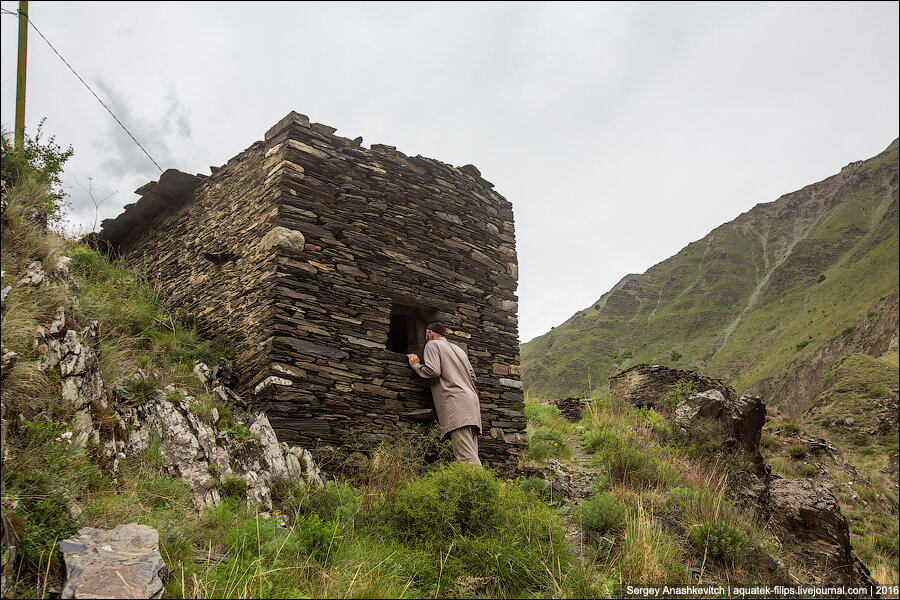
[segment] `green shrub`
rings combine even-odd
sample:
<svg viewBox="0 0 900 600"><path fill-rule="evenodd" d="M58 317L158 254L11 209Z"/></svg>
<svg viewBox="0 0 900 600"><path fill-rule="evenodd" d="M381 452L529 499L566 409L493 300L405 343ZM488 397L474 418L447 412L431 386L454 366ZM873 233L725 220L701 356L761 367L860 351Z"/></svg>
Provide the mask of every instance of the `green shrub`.
<svg viewBox="0 0 900 600"><path fill-rule="evenodd" d="M780 445L777 439L769 433L763 432L762 434L761 432L760 443L761 446L770 450L777 448Z"/></svg>
<svg viewBox="0 0 900 600"><path fill-rule="evenodd" d="M478 535L494 529L500 524L501 516L498 502L500 486L496 478L486 470L457 463L453 463L432 474L414 480L398 491L390 507L390 515L396 532L404 539L413 541L421 537L428 539L447 540L460 535Z"/></svg>
<svg viewBox="0 0 900 600"><path fill-rule="evenodd" d="M682 354L674 350L672 350L669 357L671 361L671 362L675 362L679 361L682 357Z"/></svg>
<svg viewBox="0 0 900 600"><path fill-rule="evenodd" d="M323 486L304 486L294 489L301 493L293 498L298 501L300 513L304 515L317 514L328 521L343 522L351 520L358 511L361 499L360 493L348 484L335 481L329 481Z"/></svg>
<svg viewBox="0 0 900 600"><path fill-rule="evenodd" d="M260 440L260 435L251 431L241 423L234 422L231 427L222 430L222 432L231 436L235 441L246 442L252 440Z"/></svg>
<svg viewBox="0 0 900 600"><path fill-rule="evenodd" d="M582 431L582 448L587 452L592 454L619 447L619 435L612 430L604 427L588 427Z"/></svg>
<svg viewBox="0 0 900 600"><path fill-rule="evenodd" d="M3 181L12 185L25 180L32 180L48 187L42 207L49 215L51 222L59 222L62 218L64 200L67 195L62 188L61 176L64 164L70 159L74 152L71 146L64 151L55 141L55 136L51 136L46 143L42 142L43 128L46 118L41 118L34 137L25 135L23 148L15 149L13 144L8 138L5 131L2 136L2 143L5 155L2 164Z"/></svg>
<svg viewBox="0 0 900 600"><path fill-rule="evenodd" d="M657 448L639 449L627 444L622 444L617 451L604 456L604 463L611 479L618 482L641 488L650 487L666 488L677 484L679 477L678 471L674 466L667 462L662 451Z"/></svg>
<svg viewBox="0 0 900 600"><path fill-rule="evenodd" d="M500 482L489 471L459 463L451 463L434 472L419 477L403 486L380 512L372 515L374 524L384 526L388 535L405 543L406 548L417 548L427 553L430 569L416 574L416 579L427 589L434 589L426 595L446 595L456 581L474 578L488 578L508 596L515 596L524 590L546 585L547 565L566 570L572 559L559 518L545 502L515 485L500 486Z"/></svg>
<svg viewBox="0 0 900 600"><path fill-rule="evenodd" d="M551 457L564 458L568 458L572 456L572 451L566 444L562 434L558 431L544 426L539 426L529 435L529 443L527 453L528 457L535 460L544 460Z"/></svg>
<svg viewBox="0 0 900 600"><path fill-rule="evenodd" d="M127 384L127 388L131 395L130 402L136 405L146 402L154 397L160 386L158 380L151 378L134 378Z"/></svg>
<svg viewBox="0 0 900 600"><path fill-rule="evenodd" d="M542 498L548 498L550 491L550 487L547 481L538 477L531 476L519 481L519 485L523 492L530 493Z"/></svg>
<svg viewBox="0 0 900 600"><path fill-rule="evenodd" d="M878 398L883 397L887 395L887 390L884 386L880 385L874 385L870 384L867 388L865 394L867 398Z"/></svg>
<svg viewBox="0 0 900 600"><path fill-rule="evenodd" d="M706 521L692 527L690 531L690 540L699 551L706 551L708 555L725 561L732 561L738 558L749 542L747 534L736 527L723 521Z"/></svg>
<svg viewBox="0 0 900 600"><path fill-rule="evenodd" d="M245 479L236 475L226 475L223 486L223 491L226 498L243 499L249 487L249 485Z"/></svg>
<svg viewBox="0 0 900 600"><path fill-rule="evenodd" d="M322 519L319 515L314 514L301 519L299 524L301 533L301 547L305 553L324 563L338 546L340 541L339 528L337 524Z"/></svg>
<svg viewBox="0 0 900 600"><path fill-rule="evenodd" d="M807 463L800 468L800 474L804 477L813 477L818 471L815 465Z"/></svg>
<svg viewBox="0 0 900 600"><path fill-rule="evenodd" d="M694 382L684 379L682 379L677 381L667 396L665 404L671 409L675 408L679 402L685 400L691 395L698 391Z"/></svg>
<svg viewBox="0 0 900 600"><path fill-rule="evenodd" d="M581 525L583 529L597 532L602 534L619 531L625 525L626 511L625 505L609 492L604 492L581 502L573 515L573 520Z"/></svg>
<svg viewBox="0 0 900 600"><path fill-rule="evenodd" d="M798 434L801 430L800 425L793 423L783 423L780 428L784 432L790 434Z"/></svg>
<svg viewBox="0 0 900 600"><path fill-rule="evenodd" d="M805 458L807 454L807 450L805 446L799 445L794 445L788 448L789 455L798 460Z"/></svg>

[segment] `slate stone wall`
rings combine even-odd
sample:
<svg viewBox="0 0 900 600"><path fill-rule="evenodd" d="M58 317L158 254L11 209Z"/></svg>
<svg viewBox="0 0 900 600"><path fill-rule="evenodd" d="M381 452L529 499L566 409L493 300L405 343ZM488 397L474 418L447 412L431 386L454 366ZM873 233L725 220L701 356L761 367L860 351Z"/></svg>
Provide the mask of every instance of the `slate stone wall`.
<svg viewBox="0 0 900 600"><path fill-rule="evenodd" d="M170 192L173 196L165 209L152 219L134 224L128 235L112 236L116 224L106 221L102 233L131 263L137 265L162 287L165 306L184 316L192 318L207 336L224 335L237 351L237 377L243 383L268 364L268 349L259 346L271 337L272 300L271 293L275 272L274 253L261 247L260 240L271 227L277 213L275 202L277 191L273 181L267 181L263 169L265 146L259 141L206 178L185 189L174 187ZM170 178L166 172L155 190L148 191L137 204L138 209L151 203L149 195L165 189ZM137 211L127 209L117 220Z"/></svg>
<svg viewBox="0 0 900 600"><path fill-rule="evenodd" d="M640 364L630 368L614 376L609 379L610 393L613 397L627 401L637 407L657 407L665 402L678 381L684 380L693 383L698 393L713 389L720 391L731 402L737 400L736 392L724 382L693 371L674 369L659 365Z"/></svg>
<svg viewBox="0 0 900 600"><path fill-rule="evenodd" d="M292 112L267 133L264 141L253 146L201 184L179 208L159 216L151 226L120 245L130 257L145 254L169 292L171 305L185 308L211 330L246 333L237 367L244 390L267 414L280 439L312 446L318 443L349 447L373 443L408 427L432 424L436 418L427 384L412 372L403 351L422 353L425 323L440 319L450 330L448 339L466 349L476 372L484 429L479 445L484 463L509 470L527 444L517 336L517 265L512 207L473 166L455 167L429 158L407 156L388 146L361 147L360 142L334 135L335 128L309 122L305 116ZM219 262L202 258L205 251Z"/></svg>

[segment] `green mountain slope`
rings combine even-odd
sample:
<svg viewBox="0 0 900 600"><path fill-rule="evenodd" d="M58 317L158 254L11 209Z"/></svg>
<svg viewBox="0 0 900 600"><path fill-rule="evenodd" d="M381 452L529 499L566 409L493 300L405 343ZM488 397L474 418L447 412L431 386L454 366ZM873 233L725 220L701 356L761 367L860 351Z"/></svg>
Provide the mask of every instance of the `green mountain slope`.
<svg viewBox="0 0 900 600"><path fill-rule="evenodd" d="M849 164L839 174L768 203L760 204L639 275L629 275L592 305L553 330L521 347L523 377L532 395L558 396L583 393L612 374L631 365L646 362L700 370L728 381L738 390L762 392L769 399L802 410L821 392L821 380L839 359L854 352L880 354L896 343L898 275L898 143L896 139L886 151L869 160Z"/></svg>

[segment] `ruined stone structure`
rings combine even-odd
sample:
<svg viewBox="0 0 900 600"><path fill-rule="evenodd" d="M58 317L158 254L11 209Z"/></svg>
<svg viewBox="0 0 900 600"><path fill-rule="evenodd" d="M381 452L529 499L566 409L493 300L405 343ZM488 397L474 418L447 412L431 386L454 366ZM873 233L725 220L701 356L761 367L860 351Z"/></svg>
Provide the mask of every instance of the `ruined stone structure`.
<svg viewBox="0 0 900 600"><path fill-rule="evenodd" d="M665 403L669 395L679 381L692 382L697 391L717 390L732 401L737 399L736 392L723 381L692 371L675 369L659 365L640 364L627 369L609 378L610 392L612 396L626 401L639 408L644 406L653 408Z"/></svg>
<svg viewBox="0 0 900 600"><path fill-rule="evenodd" d="M472 165L457 167L419 156L409 157L389 146L361 147L361 141L336 136L334 129L292 112L267 132L264 141L258 141L204 178L170 170L137 191L143 196L115 219L104 221L100 239L161 282L168 306L192 316L203 331L227 335L238 352L235 368L239 388L266 412L280 440L315 446L317 442L344 447L377 441L403 428L435 421L428 385L412 373L404 354L423 351L425 324L438 319L449 327L448 339L466 349L477 375L484 427L480 448L484 463L508 469L527 444L517 336L517 264L512 207Z"/></svg>

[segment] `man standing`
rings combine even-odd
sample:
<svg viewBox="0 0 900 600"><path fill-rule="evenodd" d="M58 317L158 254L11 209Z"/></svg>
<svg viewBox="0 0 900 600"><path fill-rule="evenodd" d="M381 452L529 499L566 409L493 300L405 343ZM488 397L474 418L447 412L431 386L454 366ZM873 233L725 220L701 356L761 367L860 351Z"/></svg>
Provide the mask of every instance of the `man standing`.
<svg viewBox="0 0 900 600"><path fill-rule="evenodd" d="M458 460L473 465L481 466L478 451L477 435L481 432L482 424L479 399L475 386L475 373L464 350L445 339L447 329L438 321L427 326L424 358L421 363L416 354L408 354L409 364L418 375L429 380L436 410L443 435L450 437L453 451Z"/></svg>

